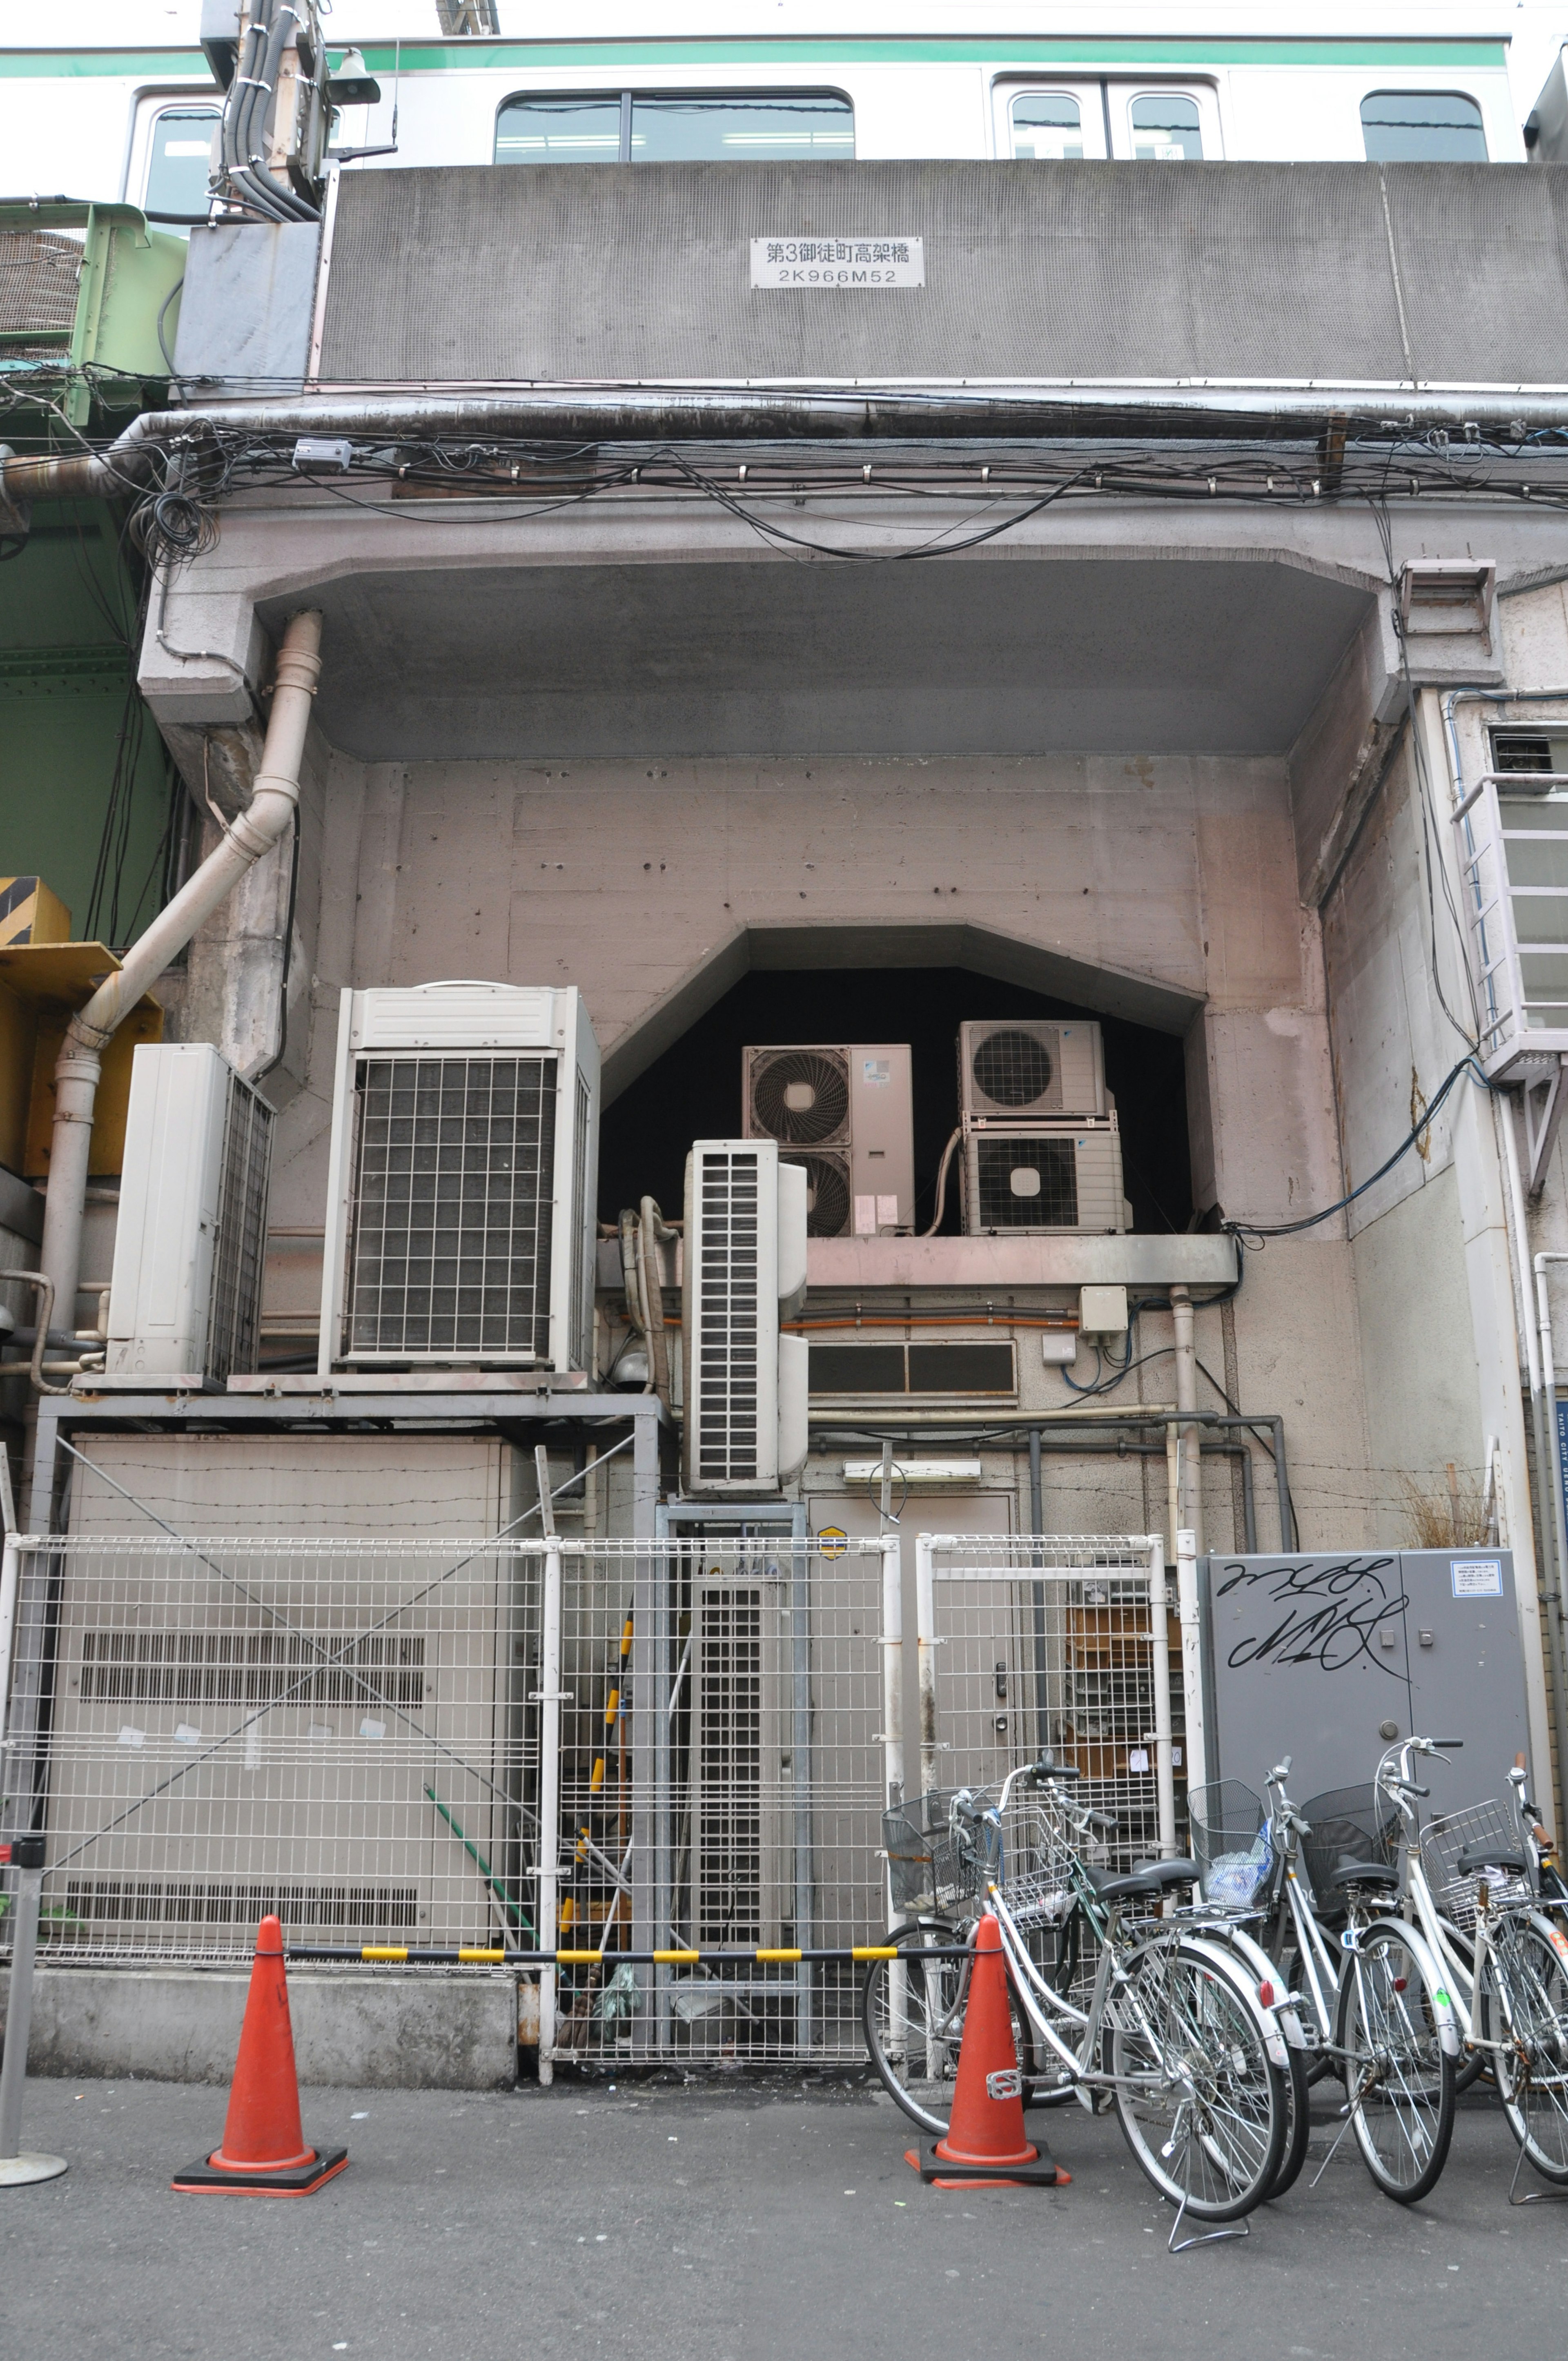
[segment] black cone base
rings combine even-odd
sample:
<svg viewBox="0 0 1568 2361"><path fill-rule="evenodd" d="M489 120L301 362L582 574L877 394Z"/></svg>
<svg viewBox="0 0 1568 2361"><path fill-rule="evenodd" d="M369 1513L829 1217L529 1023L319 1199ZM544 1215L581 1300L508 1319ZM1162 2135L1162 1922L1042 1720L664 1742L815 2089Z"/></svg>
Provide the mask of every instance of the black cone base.
<svg viewBox="0 0 1568 2361"><path fill-rule="evenodd" d="M345 2168L348 2158L346 2148L319 2151L311 2162L302 2167L247 2172L214 2169L205 2157L174 2177L170 2189L181 2193L232 2193L293 2198L312 2193Z"/></svg>
<svg viewBox="0 0 1568 2361"><path fill-rule="evenodd" d="M1062 2177L1044 2141L1031 2139L1039 2152L1036 2160L1024 2165L964 2163L951 2161L938 2153L938 2143L922 2143L919 2168L922 2180L928 2182L982 2183L1026 2186L1055 2186Z"/></svg>

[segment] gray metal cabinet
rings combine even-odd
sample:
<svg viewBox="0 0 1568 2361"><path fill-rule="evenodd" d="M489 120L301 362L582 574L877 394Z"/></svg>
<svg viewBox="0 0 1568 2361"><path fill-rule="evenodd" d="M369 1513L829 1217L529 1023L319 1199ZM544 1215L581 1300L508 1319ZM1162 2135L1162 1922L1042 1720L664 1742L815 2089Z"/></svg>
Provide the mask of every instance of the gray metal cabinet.
<svg viewBox="0 0 1568 2361"><path fill-rule="evenodd" d="M1200 1563L1208 1778L1235 1778L1260 1793L1266 1770L1287 1753L1292 1757L1291 1792L1299 1801L1324 1790L1367 1781L1385 1746L1413 1732L1464 1742L1452 1774L1433 1765L1431 1812L1499 1793L1516 1752L1528 1749L1524 1671L1509 1552L1476 1550L1208 1557Z"/></svg>

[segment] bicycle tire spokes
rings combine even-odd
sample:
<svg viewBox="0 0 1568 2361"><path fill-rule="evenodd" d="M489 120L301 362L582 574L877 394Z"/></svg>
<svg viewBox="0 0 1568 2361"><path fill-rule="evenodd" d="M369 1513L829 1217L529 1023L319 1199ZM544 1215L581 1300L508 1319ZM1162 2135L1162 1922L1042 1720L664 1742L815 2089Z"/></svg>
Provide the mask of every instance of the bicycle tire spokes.
<svg viewBox="0 0 1568 2361"><path fill-rule="evenodd" d="M1367 1927L1348 1957L1340 2005L1339 2043L1346 2058L1351 2121L1365 2162L1376 2183L1397 2202L1410 2202L1431 2191L1446 2159L1453 2121L1453 2070L1442 2046L1437 2007L1425 1965L1399 1921L1383 1921Z"/></svg>

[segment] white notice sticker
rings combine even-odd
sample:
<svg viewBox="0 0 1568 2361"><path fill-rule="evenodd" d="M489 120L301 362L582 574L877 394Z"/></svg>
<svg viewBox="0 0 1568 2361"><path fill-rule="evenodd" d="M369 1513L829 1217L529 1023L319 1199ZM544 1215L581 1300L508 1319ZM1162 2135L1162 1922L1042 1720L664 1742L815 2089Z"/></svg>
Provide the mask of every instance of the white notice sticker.
<svg viewBox="0 0 1568 2361"><path fill-rule="evenodd" d="M1150 1759L1148 1752L1145 1749L1131 1749L1127 1758L1127 1767L1130 1774L1146 1773L1150 1767Z"/></svg>
<svg viewBox="0 0 1568 2361"><path fill-rule="evenodd" d="M1451 1567L1453 1595L1457 1598L1502 1597L1502 1582L1500 1560L1463 1561L1452 1560Z"/></svg>
<svg viewBox="0 0 1568 2361"><path fill-rule="evenodd" d="M923 288L925 280L923 238L884 236L840 237L810 236L754 238L750 241L751 288Z"/></svg>

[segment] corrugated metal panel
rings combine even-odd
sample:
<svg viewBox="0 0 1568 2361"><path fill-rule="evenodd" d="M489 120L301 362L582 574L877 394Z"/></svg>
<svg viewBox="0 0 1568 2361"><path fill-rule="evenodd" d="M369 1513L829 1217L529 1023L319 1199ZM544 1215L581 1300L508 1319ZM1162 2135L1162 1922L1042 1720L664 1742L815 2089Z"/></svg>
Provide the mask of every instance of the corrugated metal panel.
<svg viewBox="0 0 1568 2361"><path fill-rule="evenodd" d="M324 381L776 378L1124 378L1190 376L1398 380L1409 375L1388 225L1392 218L1414 367L1420 377L1537 381L1568 375L1562 210L1556 173L1464 166L940 162L466 168L346 174L340 192L322 359ZM752 291L750 239L813 235L922 236L927 281L922 290Z"/></svg>

